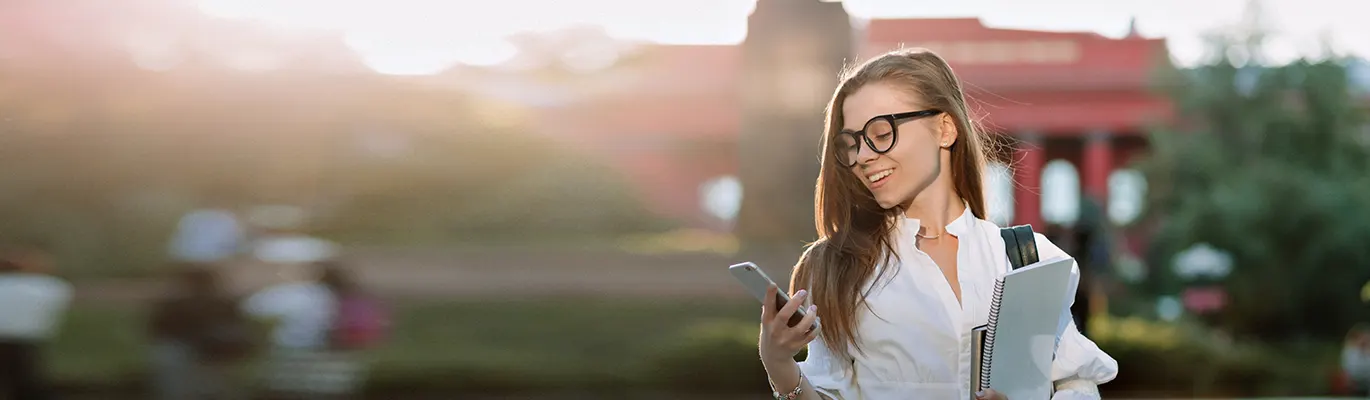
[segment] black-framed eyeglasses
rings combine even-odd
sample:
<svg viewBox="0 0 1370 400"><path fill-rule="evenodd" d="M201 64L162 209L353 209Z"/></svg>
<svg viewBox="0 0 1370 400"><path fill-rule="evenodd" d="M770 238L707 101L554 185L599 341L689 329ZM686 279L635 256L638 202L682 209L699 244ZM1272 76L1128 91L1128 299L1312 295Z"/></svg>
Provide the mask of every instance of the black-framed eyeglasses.
<svg viewBox="0 0 1370 400"><path fill-rule="evenodd" d="M834 141L837 161L847 168L855 165L858 159L860 148L860 143L864 142L870 149L878 154L883 154L891 150L897 141L898 133L897 126L905 120L934 116L944 112L936 109L925 109L927 110L888 114L874 117L867 121L862 130L856 132L848 131L839 132Z"/></svg>

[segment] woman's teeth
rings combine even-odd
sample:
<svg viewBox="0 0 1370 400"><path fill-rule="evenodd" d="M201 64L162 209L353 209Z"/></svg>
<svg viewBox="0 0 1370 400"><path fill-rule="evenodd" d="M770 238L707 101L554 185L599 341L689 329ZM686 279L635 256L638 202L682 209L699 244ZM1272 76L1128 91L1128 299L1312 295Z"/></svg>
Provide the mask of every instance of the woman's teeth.
<svg viewBox="0 0 1370 400"><path fill-rule="evenodd" d="M880 172L867 176L868 180L872 183L877 182L892 174L892 170L885 170Z"/></svg>

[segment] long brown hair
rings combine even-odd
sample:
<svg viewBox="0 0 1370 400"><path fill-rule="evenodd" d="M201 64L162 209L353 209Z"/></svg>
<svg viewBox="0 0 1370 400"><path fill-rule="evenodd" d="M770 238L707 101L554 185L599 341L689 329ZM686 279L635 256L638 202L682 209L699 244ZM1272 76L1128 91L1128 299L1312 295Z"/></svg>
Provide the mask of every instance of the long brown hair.
<svg viewBox="0 0 1370 400"><path fill-rule="evenodd" d="M826 110L826 130L824 134L820 173L815 188L815 218L818 240L810 245L798 262L791 278L791 290L807 289L823 320L821 333L831 353L848 360L852 357L848 346L862 351L856 334L858 309L864 305L866 296L862 289L874 274L878 263L895 254L891 236L895 216L903 211L898 208L884 209L851 171L837 162L833 141L844 125L841 111L846 98L864 86L875 83L889 84L926 101L926 106L941 110L954 119L959 135L950 148L950 174L956 194L966 201L974 217L984 219L987 214L982 184L982 172L985 168L988 138L982 137L970 115L960 82L944 59L925 49L901 49L878 56L854 68L845 69L839 84Z"/></svg>

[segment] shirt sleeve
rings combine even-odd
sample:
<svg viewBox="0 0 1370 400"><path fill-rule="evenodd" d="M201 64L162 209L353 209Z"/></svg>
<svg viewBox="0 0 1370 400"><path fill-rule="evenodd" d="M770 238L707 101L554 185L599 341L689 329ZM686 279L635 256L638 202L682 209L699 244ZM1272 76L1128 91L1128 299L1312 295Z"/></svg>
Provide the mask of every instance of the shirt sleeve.
<svg viewBox="0 0 1370 400"><path fill-rule="evenodd" d="M1119 371L1117 361L1098 347L1094 342L1080 333L1070 312L1070 307L1074 302L1074 296L1070 296L1063 313L1063 318L1066 322L1063 326L1057 351L1052 367L1052 377L1058 391L1053 400L1092 399L1100 398L1097 387L1114 379ZM1070 256L1052 243L1042 234L1036 232L1035 239L1041 259ZM1080 273L1078 263L1073 264L1068 293L1074 293L1079 285Z"/></svg>
<svg viewBox="0 0 1370 400"><path fill-rule="evenodd" d="M848 398L855 398L850 393L851 381L850 364L844 369L837 357L833 356L820 337L809 343L806 361L799 362L800 369L805 378L818 393L828 399L842 400Z"/></svg>
<svg viewBox="0 0 1370 400"><path fill-rule="evenodd" d="M832 354L821 334L808 344L806 360L798 363L802 374L805 378L823 398L828 399L840 400L858 397L852 391L853 366L849 360L844 365L840 358ZM805 307L813 304L812 295L805 299Z"/></svg>

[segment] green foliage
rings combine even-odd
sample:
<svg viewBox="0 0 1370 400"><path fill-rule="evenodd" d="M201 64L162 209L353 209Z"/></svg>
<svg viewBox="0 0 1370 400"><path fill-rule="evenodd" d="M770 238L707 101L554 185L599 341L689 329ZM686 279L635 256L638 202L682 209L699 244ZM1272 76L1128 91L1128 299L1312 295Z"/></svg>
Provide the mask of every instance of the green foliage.
<svg viewBox="0 0 1370 400"><path fill-rule="evenodd" d="M656 384L675 390L697 390L701 388L766 391L766 374L757 354L758 323L749 324L737 321L704 321L671 336L656 348L650 362Z"/></svg>
<svg viewBox="0 0 1370 400"><path fill-rule="evenodd" d="M166 244L180 215L209 201L244 210L260 204L296 204L317 212L324 235L348 241L406 243L505 239L522 243L654 231L671 226L647 211L616 169L531 130L514 107L492 111L507 120L496 120L475 108L499 108L496 100L470 99L464 93L368 78L217 74L187 75L184 82L157 74L136 74L117 79L93 80L58 93L46 91L53 82L22 74L6 74L6 96L33 101L0 103L5 118L0 125L0 236L35 236L54 243L65 273L76 275L128 275L158 269L163 261ZM388 151L375 151L377 139Z"/></svg>
<svg viewBox="0 0 1370 400"><path fill-rule="evenodd" d="M4 134L0 160L0 235L39 238L51 243L63 266L63 272L78 275L92 273L116 275L154 268L161 262L165 242L180 213L189 208L188 199L193 189L175 181L173 171L189 173L195 169L175 159L151 156L165 151L159 146L147 146L147 138L135 137L119 140L111 136L97 135L72 137L12 132ZM158 165L176 165L182 168L165 168ZM167 140L158 144L173 145L175 141Z"/></svg>
<svg viewBox="0 0 1370 400"><path fill-rule="evenodd" d="M522 391L671 389L757 393L765 391L765 377L757 356L757 313L744 296L732 301L664 301L560 299L537 301L438 301L396 304L396 324L391 339L368 355L374 362L369 370L368 389L395 396L395 392L480 393ZM146 380L146 343L141 334L146 317L131 304L76 304L49 350L53 379L65 387L116 387Z"/></svg>
<svg viewBox="0 0 1370 400"><path fill-rule="evenodd" d="M1370 279L1370 207L1370 142L1367 137L1363 101L1350 93L1343 60L1301 61L1278 67L1238 67L1224 60L1192 70L1174 94L1180 114L1180 127L1155 131L1151 138L1153 154L1144 166L1152 187L1150 210L1160 213L1163 223L1155 238L1151 264L1158 267L1150 284L1157 293L1177 293L1184 284L1171 273L1170 262L1177 252L1201 242L1232 253L1235 269L1223 283L1230 294L1229 306L1212 320L1240 335L1276 340L1312 337L1338 338L1352 323L1366 318L1366 308L1359 299L1360 288Z"/></svg>
<svg viewBox="0 0 1370 400"><path fill-rule="evenodd" d="M1136 318L1111 318L1092 321L1091 339L1119 363L1120 375L1102 388L1111 392L1175 396L1179 395L1241 397L1323 394L1335 364L1336 346L1318 346L1297 351L1249 342L1238 342L1225 335L1194 323L1165 323Z"/></svg>
<svg viewBox="0 0 1370 400"><path fill-rule="evenodd" d="M682 392L764 392L769 390L765 368L759 359L757 345L759 333L759 323L733 319L700 320L676 334L667 337L653 349L648 359L648 381L652 386ZM802 349L795 359L801 361L807 359L807 351Z"/></svg>
<svg viewBox="0 0 1370 400"><path fill-rule="evenodd" d="M339 161L328 179L337 185L338 204L326 222L331 233L351 241L400 242L457 240L496 241L528 241L594 237L608 238L625 234L661 230L672 225L650 214L619 172L591 157L558 147L550 138L530 137L526 134L505 133L490 136L457 138L422 138L413 145L414 153L400 159Z"/></svg>

